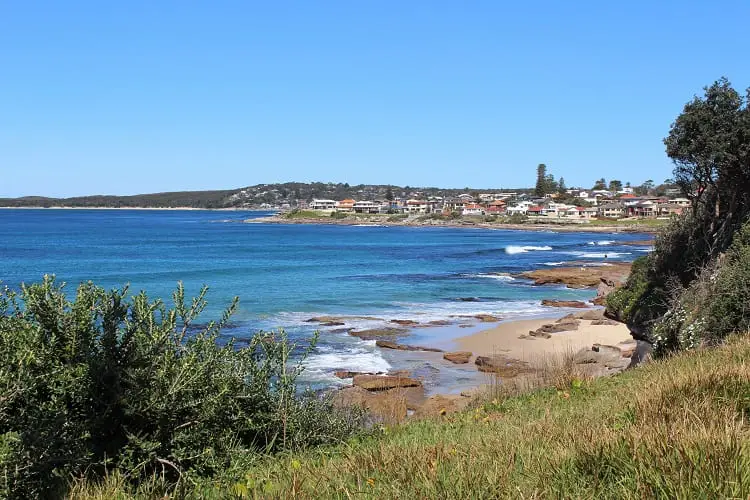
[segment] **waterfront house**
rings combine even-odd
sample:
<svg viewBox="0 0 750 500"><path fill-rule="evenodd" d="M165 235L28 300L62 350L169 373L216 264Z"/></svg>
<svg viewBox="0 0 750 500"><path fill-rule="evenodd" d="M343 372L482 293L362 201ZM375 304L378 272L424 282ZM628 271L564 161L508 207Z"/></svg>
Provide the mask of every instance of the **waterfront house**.
<svg viewBox="0 0 750 500"><path fill-rule="evenodd" d="M487 214L494 214L492 215L502 214L506 212L506 203L502 200L495 200L487 204L486 211Z"/></svg>
<svg viewBox="0 0 750 500"><path fill-rule="evenodd" d="M375 214L379 213L380 209L380 204L376 203L372 201L358 201L353 204L353 209L355 213L364 214Z"/></svg>
<svg viewBox="0 0 750 500"><path fill-rule="evenodd" d="M313 210L335 210L337 202L333 200L325 199L313 199L311 203L309 204L309 208Z"/></svg>
<svg viewBox="0 0 750 500"><path fill-rule="evenodd" d="M337 202L336 209L338 212L351 212L354 210L355 200L351 199L345 199Z"/></svg>
<svg viewBox="0 0 750 500"><path fill-rule="evenodd" d="M598 207L598 216L605 218L620 218L625 215L624 204L617 202L613 202L604 204Z"/></svg>
<svg viewBox="0 0 750 500"><path fill-rule="evenodd" d="M542 215L543 213L544 208L540 206L530 206L532 207L528 207L526 211L526 215L530 216L534 216L537 217Z"/></svg>
<svg viewBox="0 0 750 500"><path fill-rule="evenodd" d="M429 213L431 208L430 203L425 200L410 199L406 202L407 212L411 214L422 214Z"/></svg>
<svg viewBox="0 0 750 500"><path fill-rule="evenodd" d="M485 209L483 206L476 204L468 204L464 206L462 214L466 216L477 215L485 215Z"/></svg>

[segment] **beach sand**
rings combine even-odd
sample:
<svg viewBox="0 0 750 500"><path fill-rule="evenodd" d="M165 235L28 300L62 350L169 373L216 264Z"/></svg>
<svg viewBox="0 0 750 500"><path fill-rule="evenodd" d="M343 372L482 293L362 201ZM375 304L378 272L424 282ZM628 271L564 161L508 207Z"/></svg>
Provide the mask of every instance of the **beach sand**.
<svg viewBox="0 0 750 500"><path fill-rule="evenodd" d="M626 324L608 325L593 325L587 320L581 320L578 330L556 333L552 333L550 338L518 338L522 335L528 335L529 331L535 330L545 324L553 323L557 318L540 319L512 321L499 324L492 328L470 335L454 339L460 350L471 351L476 356L489 356L500 354L533 364L544 359L545 357L575 352L583 348L589 348L595 343L613 345L626 341L633 341Z"/></svg>

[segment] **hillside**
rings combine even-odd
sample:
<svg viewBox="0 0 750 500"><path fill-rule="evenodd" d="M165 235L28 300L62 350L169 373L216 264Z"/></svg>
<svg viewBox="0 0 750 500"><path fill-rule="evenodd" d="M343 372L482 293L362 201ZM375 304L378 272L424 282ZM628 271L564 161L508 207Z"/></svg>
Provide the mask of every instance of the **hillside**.
<svg viewBox="0 0 750 500"><path fill-rule="evenodd" d="M309 201L315 198L325 198L339 200L350 198L359 199L385 199L389 196L400 197L434 196L453 196L464 193L494 192L498 189L465 189L417 188L408 186L370 185L351 185L344 183L301 183L292 182L280 184L261 184L231 190L171 192L122 196L100 195L66 198L53 198L38 196L31 196L16 198L0 198L0 207L111 207L116 208L139 207L164 208L179 207L202 208L253 208L291 206L296 206L299 201ZM515 191L531 191L525 189Z"/></svg>
<svg viewBox="0 0 750 500"><path fill-rule="evenodd" d="M500 395L471 411L379 430L374 436L334 447L273 458L228 472L221 482L191 486L182 492L191 498L260 497L343 498L705 498L746 498L750 492L750 431L747 420L750 408L750 339L736 338L723 347L688 352L610 377L587 382L574 380L563 386L505 398ZM73 495L80 498L113 498L123 492L121 478L112 477L103 485L79 485Z"/></svg>

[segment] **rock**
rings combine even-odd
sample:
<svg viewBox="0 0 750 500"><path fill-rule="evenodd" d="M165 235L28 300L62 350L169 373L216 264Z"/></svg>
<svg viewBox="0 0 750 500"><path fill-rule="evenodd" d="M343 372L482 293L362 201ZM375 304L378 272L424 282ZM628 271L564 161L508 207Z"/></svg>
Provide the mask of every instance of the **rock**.
<svg viewBox="0 0 750 500"><path fill-rule="evenodd" d="M528 336L532 338L536 338L536 337L548 339L552 337L549 333L538 330L536 331L529 331L529 335Z"/></svg>
<svg viewBox="0 0 750 500"><path fill-rule="evenodd" d="M321 323L321 326L331 327L334 326L344 326L345 324L345 322L335 321L328 321L330 322L325 322Z"/></svg>
<svg viewBox="0 0 750 500"><path fill-rule="evenodd" d="M401 328L382 328L380 329L371 329L355 331L349 331L349 335L355 336L364 340L373 340L380 339L384 337L391 338L397 337L406 334L408 330Z"/></svg>
<svg viewBox="0 0 750 500"><path fill-rule="evenodd" d="M396 319L394 320L390 320L390 323L399 324L397 325L404 326L415 326L419 325L419 322L412 320L406 320Z"/></svg>
<svg viewBox="0 0 750 500"><path fill-rule="evenodd" d="M479 298L475 297L460 297L456 300L466 302L479 302L480 300Z"/></svg>
<svg viewBox="0 0 750 500"><path fill-rule="evenodd" d="M606 345L595 344L591 349L583 348L573 356L573 362L578 365L589 364L595 364L606 368L611 371L616 372L622 371L630 365L630 359L622 356L622 352L618 347Z"/></svg>
<svg viewBox="0 0 750 500"><path fill-rule="evenodd" d="M455 364L464 364L468 363L473 354L472 352L466 351L455 352L445 353L443 356L444 359L451 362Z"/></svg>
<svg viewBox="0 0 750 500"><path fill-rule="evenodd" d="M623 357L632 358L637 348L637 341L634 340L630 341L620 342L617 346L620 350Z"/></svg>
<svg viewBox="0 0 750 500"><path fill-rule="evenodd" d="M383 375L385 376L371 375L358 375L353 378L353 385L371 391L379 391L396 388L411 387L420 387L423 385L420 381L406 377Z"/></svg>
<svg viewBox="0 0 750 500"><path fill-rule="evenodd" d="M605 319L604 313L604 309L595 309L587 311L583 312L577 313L573 316L578 319L589 320L591 321Z"/></svg>
<svg viewBox="0 0 750 500"><path fill-rule="evenodd" d="M479 320L484 323L491 322L497 322L501 321L501 318L493 315L487 314L479 314L472 316L475 318Z"/></svg>
<svg viewBox="0 0 750 500"><path fill-rule="evenodd" d="M437 418L456 413L464 409L470 403L470 398L459 396L461 395L435 395L430 397L418 408L413 416L415 418Z"/></svg>
<svg viewBox="0 0 750 500"><path fill-rule="evenodd" d="M558 322L550 324L543 325L535 331L530 331L529 335L537 337L549 338L549 334L577 330L580 324L580 321L576 319L561 318Z"/></svg>
<svg viewBox="0 0 750 500"><path fill-rule="evenodd" d="M318 323L341 322L347 320L360 320L379 321L383 321L379 318L366 316L320 316L318 317L312 317L304 321L310 323Z"/></svg>
<svg viewBox="0 0 750 500"><path fill-rule="evenodd" d="M555 321L557 323L569 323L573 322L577 319L575 315L571 314L562 317Z"/></svg>
<svg viewBox="0 0 750 500"><path fill-rule="evenodd" d="M527 363L500 355L493 356L479 356L475 359L475 363L480 371L485 372L495 373L502 377L510 378L518 375L522 373L531 371Z"/></svg>
<svg viewBox="0 0 750 500"><path fill-rule="evenodd" d="M622 241L617 243L620 245L641 246L650 246L654 245L655 241L656 240L634 240L632 241Z"/></svg>
<svg viewBox="0 0 750 500"><path fill-rule="evenodd" d="M546 284L564 284L571 288L589 288L598 286L603 278L613 282L622 282L629 275L631 263L611 262L611 266L589 266L583 265L579 267L566 267L547 269L542 269L521 273L520 276L529 279L533 280L535 284L541 285Z"/></svg>
<svg viewBox="0 0 750 500"><path fill-rule="evenodd" d="M411 377L411 372L408 370L393 370L388 372L385 374L389 376L400 377Z"/></svg>
<svg viewBox="0 0 750 500"><path fill-rule="evenodd" d="M419 351L440 352L444 352L440 349L428 347L415 346L397 343L392 341L384 340L376 340L376 346L383 348L398 350L409 351Z"/></svg>
<svg viewBox="0 0 750 500"><path fill-rule="evenodd" d="M540 303L544 306L553 307L576 308L587 308L588 306L585 302L573 300L559 300L545 299Z"/></svg>
<svg viewBox="0 0 750 500"><path fill-rule="evenodd" d="M618 322L613 320L607 319L598 319L600 320L595 320L591 321L591 325L597 325L616 326L622 324Z"/></svg>
<svg viewBox="0 0 750 500"><path fill-rule="evenodd" d="M339 378L343 379L352 378L355 376L360 375L374 375L373 373L353 371L341 370L342 371L338 371L334 372L334 375Z"/></svg>
<svg viewBox="0 0 750 500"><path fill-rule="evenodd" d="M336 391L333 396L334 405L338 407L345 407L358 406L366 409L374 421L391 424L402 422L406 417L409 410L417 410L424 401L424 391L422 387L398 388L372 392L359 387L347 387Z"/></svg>
<svg viewBox="0 0 750 500"><path fill-rule="evenodd" d="M451 324L451 322L446 320L433 320L429 322L428 325L437 326L447 326Z"/></svg>
<svg viewBox="0 0 750 500"><path fill-rule="evenodd" d="M634 352L631 358L631 365L636 366L647 362L652 359L653 346L648 342L641 340L636 340L636 347Z"/></svg>

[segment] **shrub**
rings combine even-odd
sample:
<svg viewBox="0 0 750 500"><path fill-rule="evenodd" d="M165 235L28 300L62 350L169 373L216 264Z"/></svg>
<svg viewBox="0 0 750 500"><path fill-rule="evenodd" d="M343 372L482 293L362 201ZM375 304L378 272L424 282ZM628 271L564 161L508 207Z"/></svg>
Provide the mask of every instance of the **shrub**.
<svg viewBox="0 0 750 500"><path fill-rule="evenodd" d="M0 297L0 493L13 497L48 497L62 494L71 477L90 476L99 477L114 468L133 484L159 473L168 483L191 477L211 477L247 455L339 441L358 428L357 416L339 415L328 401L296 394L295 380L302 365L287 366L294 346L288 343L284 332L256 334L240 349L233 339L220 345L220 332L237 306L236 298L219 321L200 325L194 322L206 305L205 286L197 297L187 304L181 283L173 295L174 308L167 308L160 300L150 301L144 292L128 297L127 289L107 291L90 283L80 285L74 301L70 302L52 277L45 277L42 283L23 287L20 296L5 288Z"/></svg>

